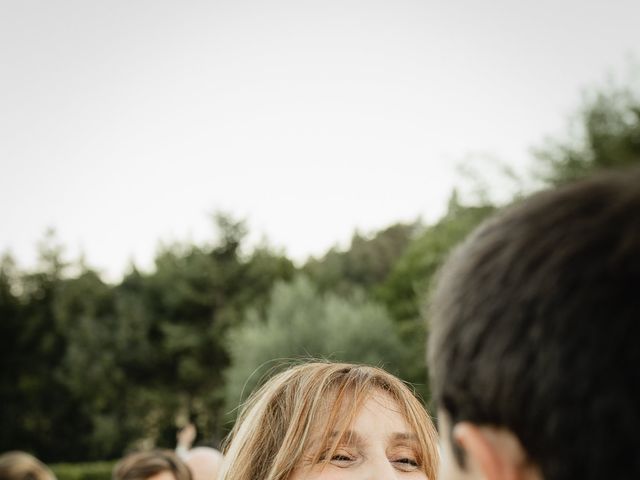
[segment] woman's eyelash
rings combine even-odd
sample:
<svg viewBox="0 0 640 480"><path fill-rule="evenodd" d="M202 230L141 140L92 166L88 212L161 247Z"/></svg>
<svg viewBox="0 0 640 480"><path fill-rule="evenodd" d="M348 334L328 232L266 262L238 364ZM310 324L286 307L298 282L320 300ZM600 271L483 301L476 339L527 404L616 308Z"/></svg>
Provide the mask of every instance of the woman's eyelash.
<svg viewBox="0 0 640 480"><path fill-rule="evenodd" d="M336 454L332 456L331 460L334 461L351 461L354 459L349 456L344 454Z"/></svg>
<svg viewBox="0 0 640 480"><path fill-rule="evenodd" d="M398 470L402 471L407 472L415 471L422 468L421 463L417 460L413 458L409 457L401 457L392 461Z"/></svg>
<svg viewBox="0 0 640 480"><path fill-rule="evenodd" d="M328 457L330 461L345 462L354 460L353 456L345 453L335 453L330 456L330 452L325 452L317 459L321 462L326 461Z"/></svg>

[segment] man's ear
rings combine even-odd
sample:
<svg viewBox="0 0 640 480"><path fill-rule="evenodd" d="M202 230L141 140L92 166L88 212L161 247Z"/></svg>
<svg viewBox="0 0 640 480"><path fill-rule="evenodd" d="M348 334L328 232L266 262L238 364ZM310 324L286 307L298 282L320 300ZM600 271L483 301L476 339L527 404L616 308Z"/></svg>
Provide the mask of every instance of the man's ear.
<svg viewBox="0 0 640 480"><path fill-rule="evenodd" d="M460 445L466 453L467 467L476 471L480 478L488 480L517 480L542 478L537 470L527 465L525 451L516 436L508 430L480 426L467 422L462 422L455 425L452 434L452 440Z"/></svg>

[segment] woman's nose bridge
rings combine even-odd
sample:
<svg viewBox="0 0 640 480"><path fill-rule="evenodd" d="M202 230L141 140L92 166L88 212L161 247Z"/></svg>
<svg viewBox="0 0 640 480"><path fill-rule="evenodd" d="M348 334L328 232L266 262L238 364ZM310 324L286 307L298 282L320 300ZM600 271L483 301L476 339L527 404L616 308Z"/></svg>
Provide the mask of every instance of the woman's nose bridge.
<svg viewBox="0 0 640 480"><path fill-rule="evenodd" d="M362 480L395 480L397 477L397 471L387 457L386 453L378 453L371 456L365 464L366 468L366 473Z"/></svg>

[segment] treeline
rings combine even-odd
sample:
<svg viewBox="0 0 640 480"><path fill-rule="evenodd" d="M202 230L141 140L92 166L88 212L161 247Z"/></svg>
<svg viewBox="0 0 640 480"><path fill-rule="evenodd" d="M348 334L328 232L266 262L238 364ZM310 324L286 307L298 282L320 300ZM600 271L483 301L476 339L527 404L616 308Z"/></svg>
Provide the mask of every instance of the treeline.
<svg viewBox="0 0 640 480"><path fill-rule="evenodd" d="M433 276L452 247L499 206L490 204L462 205L453 193L446 215L433 225L397 224L367 235L355 234L348 249L335 248L299 268L283 253L264 245L247 253L243 245L247 232L244 223L226 215L215 216L216 240L203 245L175 244L159 249L152 272L142 272L132 266L119 284L107 284L84 262L69 262L54 234L47 234L39 249L40 263L34 271L21 271L7 254L0 264L0 354L2 370L0 381L0 450L21 449L31 451L47 462L113 459L128 449L151 444L174 446L176 423L190 418L197 424L204 442L217 443L232 425L234 409L263 376L289 359L319 357L379 364L416 385L418 392L428 399L424 353L426 334L423 306ZM580 113L580 134L561 141L550 141L536 151L535 174L545 184L559 184L599 169L640 163L640 104L631 89L614 88L588 96Z"/></svg>

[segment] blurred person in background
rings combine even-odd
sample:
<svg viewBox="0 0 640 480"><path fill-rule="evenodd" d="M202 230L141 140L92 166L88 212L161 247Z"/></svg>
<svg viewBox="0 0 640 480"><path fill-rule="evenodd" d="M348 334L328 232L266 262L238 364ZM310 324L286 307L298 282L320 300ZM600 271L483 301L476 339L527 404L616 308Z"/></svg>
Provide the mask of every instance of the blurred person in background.
<svg viewBox="0 0 640 480"><path fill-rule="evenodd" d="M131 453L118 462L114 468L112 476L112 480L194 480L189 468L172 450L152 450L150 451Z"/></svg>
<svg viewBox="0 0 640 480"><path fill-rule="evenodd" d="M179 429L176 435L177 442L175 451L178 456L184 460L188 454L191 449L197 435L197 430L195 424L189 421L183 428Z"/></svg>
<svg viewBox="0 0 640 480"><path fill-rule="evenodd" d="M213 448L202 446L192 448L192 446L197 434L197 429L193 423L188 423L185 427L178 431L177 438L176 454L187 464L191 471L194 480L213 480L217 479L223 459L222 453Z"/></svg>
<svg viewBox="0 0 640 480"><path fill-rule="evenodd" d="M44 464L30 454L20 451L11 451L0 455L0 480L57 480L52 471Z"/></svg>

